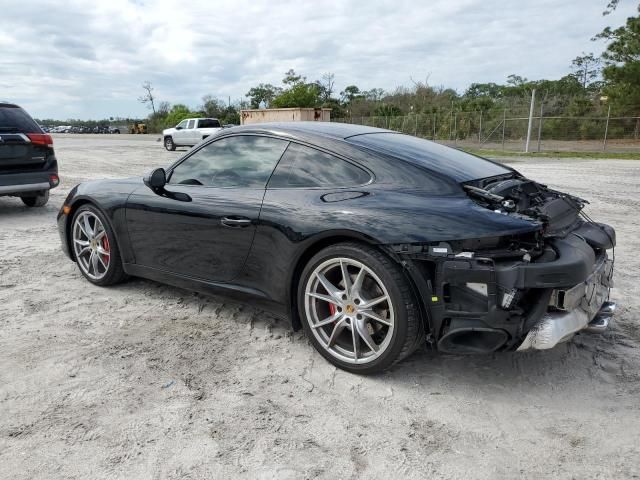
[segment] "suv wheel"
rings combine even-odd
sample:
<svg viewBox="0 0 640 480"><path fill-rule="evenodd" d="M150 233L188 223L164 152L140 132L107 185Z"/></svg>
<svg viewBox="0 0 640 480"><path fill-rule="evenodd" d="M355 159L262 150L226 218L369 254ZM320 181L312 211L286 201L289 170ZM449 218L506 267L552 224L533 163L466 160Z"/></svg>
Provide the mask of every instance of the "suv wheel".
<svg viewBox="0 0 640 480"><path fill-rule="evenodd" d="M382 371L410 355L420 344L424 331L411 288L400 267L377 249L356 243L343 243L326 248L314 256L304 269L298 289L298 304L303 326L313 345L320 354L337 367L355 373L367 374Z"/></svg>
<svg viewBox="0 0 640 480"><path fill-rule="evenodd" d="M47 204L49 197L49 190L44 191L32 196L22 196L21 199L24 204L28 207L41 207Z"/></svg>
<svg viewBox="0 0 640 480"><path fill-rule="evenodd" d="M169 137L165 137L164 141L164 145L167 151L175 151L176 147L173 141L172 137L168 136Z"/></svg>

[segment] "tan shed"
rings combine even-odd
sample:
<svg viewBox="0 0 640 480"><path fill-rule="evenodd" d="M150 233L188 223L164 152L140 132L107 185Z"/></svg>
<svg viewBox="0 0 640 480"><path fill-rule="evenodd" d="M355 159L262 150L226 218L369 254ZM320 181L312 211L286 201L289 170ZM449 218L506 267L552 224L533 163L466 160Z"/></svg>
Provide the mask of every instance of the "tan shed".
<svg viewBox="0 0 640 480"><path fill-rule="evenodd" d="M272 122L288 122L311 121L317 121L330 122L331 108L278 108L276 109L259 109L241 110L241 125L250 124Z"/></svg>

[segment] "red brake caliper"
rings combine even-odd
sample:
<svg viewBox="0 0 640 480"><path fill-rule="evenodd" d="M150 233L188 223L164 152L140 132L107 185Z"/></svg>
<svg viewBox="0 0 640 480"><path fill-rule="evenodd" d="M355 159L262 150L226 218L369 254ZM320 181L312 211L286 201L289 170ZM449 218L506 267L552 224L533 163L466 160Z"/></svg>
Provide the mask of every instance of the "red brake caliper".
<svg viewBox="0 0 640 480"><path fill-rule="evenodd" d="M103 237L102 242L102 246L104 250L108 253L110 253L110 250L108 238L106 234ZM109 256L107 255L103 255L103 259L104 263L108 265Z"/></svg>

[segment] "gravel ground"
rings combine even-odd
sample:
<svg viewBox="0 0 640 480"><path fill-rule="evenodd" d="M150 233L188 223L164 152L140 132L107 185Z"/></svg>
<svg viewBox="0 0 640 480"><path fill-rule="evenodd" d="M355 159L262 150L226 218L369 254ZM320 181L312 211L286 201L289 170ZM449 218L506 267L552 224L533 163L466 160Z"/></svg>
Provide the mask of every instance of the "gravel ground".
<svg viewBox="0 0 640 480"><path fill-rule="evenodd" d="M24 479L51 478L423 478L432 474L442 478L638 478L640 470L640 307L638 279L640 264L640 161L527 160L512 163L525 175L592 200L587 213L616 227L618 234L616 285L612 296L622 305L611 330L602 335L581 335L551 351L483 356L443 356L421 350L391 371L375 377L358 377L335 369L315 353L303 334L290 332L286 321L223 298L210 298L137 278L117 287L101 288L89 284L60 250L54 217L70 188L81 180L138 175L152 167L166 165L182 152L166 152L153 136L66 136L55 137L63 182L44 209L26 209L18 199L0 198L0 478Z"/></svg>

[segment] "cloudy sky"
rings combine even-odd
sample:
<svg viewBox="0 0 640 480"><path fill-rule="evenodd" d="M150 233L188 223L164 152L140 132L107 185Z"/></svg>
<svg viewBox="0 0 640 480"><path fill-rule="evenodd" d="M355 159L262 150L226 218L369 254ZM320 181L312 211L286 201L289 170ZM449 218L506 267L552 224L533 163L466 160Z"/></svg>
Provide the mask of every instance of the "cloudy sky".
<svg viewBox="0 0 640 480"><path fill-rule="evenodd" d="M96 1L27 0L2 2L0 10L0 97L22 104L34 117L64 119L146 115L145 107L137 102L143 80L152 81L158 99L197 106L205 93L233 101L242 98L251 86L261 82L278 84L289 67L307 76L309 80L319 79L323 72L335 72L337 90L354 83L362 89L379 87L389 91L400 85L411 85L411 79L428 79L430 84L450 86L462 92L470 82L503 82L512 72L531 79L558 78L566 73L571 60L583 51L599 53L603 44L589 39L607 25L617 26L635 12L636 0L621 0L621 6L610 17L600 15L608 0L391 0L336 0L332 1L274 0L157 0L118 0Z"/></svg>

